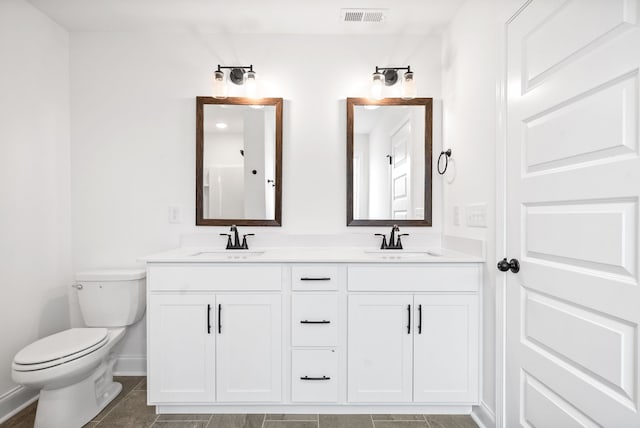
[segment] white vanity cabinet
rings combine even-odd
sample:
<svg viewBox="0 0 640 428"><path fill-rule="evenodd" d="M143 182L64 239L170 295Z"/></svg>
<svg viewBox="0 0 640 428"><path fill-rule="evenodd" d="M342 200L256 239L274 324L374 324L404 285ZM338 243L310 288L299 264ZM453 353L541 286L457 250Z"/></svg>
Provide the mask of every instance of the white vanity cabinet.
<svg viewBox="0 0 640 428"><path fill-rule="evenodd" d="M212 403L215 399L215 333L213 323L213 312L215 305L215 296L211 294L152 294L148 301L147 319L148 327L148 361L147 376L149 401L153 403Z"/></svg>
<svg viewBox="0 0 640 428"><path fill-rule="evenodd" d="M282 371L281 366L281 298L281 294L233 294L233 295L217 295L218 324L217 329L217 350L216 354L217 368L217 402L281 402Z"/></svg>
<svg viewBox="0 0 640 428"><path fill-rule="evenodd" d="M256 412L261 413L431 413L467 413L478 401L479 377L479 325L478 306L480 298L481 266L478 262L412 262L408 263L307 260L302 263L284 259L255 262L154 260L148 264L148 308L147 319L148 361L148 403L162 413Z"/></svg>

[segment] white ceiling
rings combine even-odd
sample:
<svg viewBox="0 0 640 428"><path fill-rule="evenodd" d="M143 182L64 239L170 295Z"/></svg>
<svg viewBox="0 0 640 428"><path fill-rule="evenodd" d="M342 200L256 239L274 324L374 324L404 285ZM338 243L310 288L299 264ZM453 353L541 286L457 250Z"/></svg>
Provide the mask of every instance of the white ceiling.
<svg viewBox="0 0 640 428"><path fill-rule="evenodd" d="M411 34L426 35L440 32L465 0L351 0L209 0L28 0L35 6L69 31L195 31L201 33L299 34ZM387 9L385 22L380 24L346 23L341 21L341 8L380 8Z"/></svg>

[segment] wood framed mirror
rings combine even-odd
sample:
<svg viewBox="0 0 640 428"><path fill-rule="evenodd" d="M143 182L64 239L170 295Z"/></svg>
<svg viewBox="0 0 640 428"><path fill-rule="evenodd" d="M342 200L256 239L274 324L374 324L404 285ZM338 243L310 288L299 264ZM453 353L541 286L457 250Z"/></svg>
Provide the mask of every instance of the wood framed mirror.
<svg viewBox="0 0 640 428"><path fill-rule="evenodd" d="M432 116L433 102L431 98L416 98L412 99L390 98L375 100L364 98L347 98L347 226L419 226L432 227Z"/></svg>
<svg viewBox="0 0 640 428"><path fill-rule="evenodd" d="M196 97L196 225L205 226L281 226L282 198L282 132L283 98L270 98L254 99L238 97L220 99L209 97Z"/></svg>

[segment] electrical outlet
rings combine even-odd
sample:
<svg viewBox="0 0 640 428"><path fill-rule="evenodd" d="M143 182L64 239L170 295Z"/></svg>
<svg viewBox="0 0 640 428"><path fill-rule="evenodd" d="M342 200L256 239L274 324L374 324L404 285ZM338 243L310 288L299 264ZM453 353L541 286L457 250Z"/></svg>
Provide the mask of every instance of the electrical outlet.
<svg viewBox="0 0 640 428"><path fill-rule="evenodd" d="M181 214L180 207L178 206L173 205L168 207L168 222L172 224L177 224L181 223Z"/></svg>
<svg viewBox="0 0 640 428"><path fill-rule="evenodd" d="M456 205L456 206L453 207L453 225L456 226L460 226L460 207Z"/></svg>
<svg viewBox="0 0 640 428"><path fill-rule="evenodd" d="M467 226L472 227L487 228L487 203L480 203L478 204L473 204L467 205L466 210Z"/></svg>

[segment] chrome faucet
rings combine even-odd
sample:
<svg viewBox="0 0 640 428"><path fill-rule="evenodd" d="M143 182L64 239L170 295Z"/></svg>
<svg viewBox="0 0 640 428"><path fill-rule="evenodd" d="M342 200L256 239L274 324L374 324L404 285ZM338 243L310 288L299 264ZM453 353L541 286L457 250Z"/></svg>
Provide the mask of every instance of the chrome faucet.
<svg viewBox="0 0 640 428"><path fill-rule="evenodd" d="M226 249L228 250L245 249L249 249L247 242L247 236L252 236L256 235L252 233L242 235L243 236L242 242L240 242L239 233L238 229L236 225L232 225L229 231L233 233L233 241L231 234L223 233L219 234L222 236L227 236L227 240Z"/></svg>
<svg viewBox="0 0 640 428"><path fill-rule="evenodd" d="M382 236L382 241L380 249L396 249L400 250L403 249L401 238L403 236L407 236L410 234L400 234L399 231L400 230L398 225L393 225L390 234L388 244L385 234L375 234L375 236Z"/></svg>

